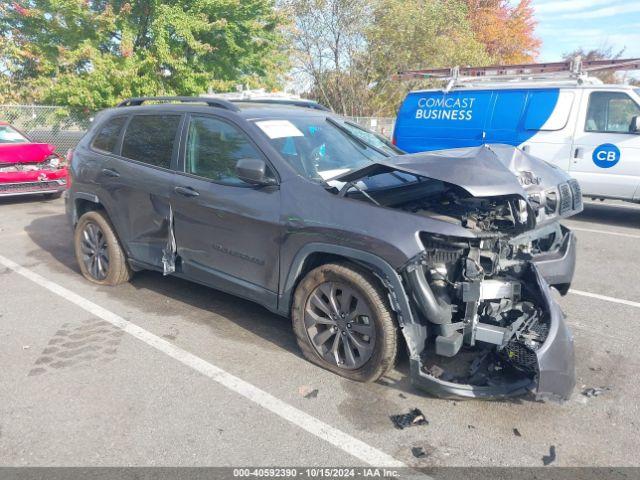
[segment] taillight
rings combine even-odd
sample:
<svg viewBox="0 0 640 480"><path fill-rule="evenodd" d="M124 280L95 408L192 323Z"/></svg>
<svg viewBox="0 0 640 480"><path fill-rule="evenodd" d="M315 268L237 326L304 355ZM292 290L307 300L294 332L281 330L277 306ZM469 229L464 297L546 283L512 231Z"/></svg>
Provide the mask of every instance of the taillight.
<svg viewBox="0 0 640 480"><path fill-rule="evenodd" d="M73 149L70 149L67 151L66 158L67 173L66 180L66 186L68 190L71 186L72 182L71 171L71 164L73 157Z"/></svg>

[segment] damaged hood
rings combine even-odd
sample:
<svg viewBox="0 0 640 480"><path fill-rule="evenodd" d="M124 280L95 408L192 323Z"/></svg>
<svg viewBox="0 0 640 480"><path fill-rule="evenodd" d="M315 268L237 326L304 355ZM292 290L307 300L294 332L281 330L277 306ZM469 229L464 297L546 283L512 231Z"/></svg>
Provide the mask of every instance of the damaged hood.
<svg viewBox="0 0 640 480"><path fill-rule="evenodd" d="M556 186L569 178L565 172L546 162L530 155L511 145L482 145L484 146L435 151L391 157L384 161L373 163L331 179L343 182L353 182L370 175L394 171L398 171L430 178L459 186L475 197L518 195L526 199L531 189L542 189Z"/></svg>
<svg viewBox="0 0 640 480"><path fill-rule="evenodd" d="M0 144L0 164L33 163L41 163L55 151L56 147L53 145L41 143L19 143L17 144Z"/></svg>

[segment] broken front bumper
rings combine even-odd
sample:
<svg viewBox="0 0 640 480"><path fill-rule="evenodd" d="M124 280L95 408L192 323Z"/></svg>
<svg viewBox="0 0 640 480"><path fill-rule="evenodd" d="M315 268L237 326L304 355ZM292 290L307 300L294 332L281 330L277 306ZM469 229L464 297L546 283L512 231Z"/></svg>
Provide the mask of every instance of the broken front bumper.
<svg viewBox="0 0 640 480"><path fill-rule="evenodd" d="M442 380L426 372L419 357L411 357L411 377L413 385L438 397L451 398L473 398L496 399L519 395L532 392L538 400L550 399L561 400L569 398L575 385L574 349L573 338L566 324L562 310L553 297L549 286L538 269L534 268L534 277L545 308L549 316L549 332L542 346L536 351L537 365L537 372L534 378L519 378L513 381L487 386L480 386L458 383Z"/></svg>
<svg viewBox="0 0 640 480"><path fill-rule="evenodd" d="M25 172L18 172L0 173L0 197L36 194L48 194L62 192L67 188L67 170L63 168L55 171L46 170L40 170Z"/></svg>
<svg viewBox="0 0 640 480"><path fill-rule="evenodd" d="M573 232L565 227L561 226L563 237L560 247L556 251L552 252L535 255L532 259L541 275L547 282L550 286L558 286L561 293L565 294L572 281L575 270L576 260L576 238Z"/></svg>

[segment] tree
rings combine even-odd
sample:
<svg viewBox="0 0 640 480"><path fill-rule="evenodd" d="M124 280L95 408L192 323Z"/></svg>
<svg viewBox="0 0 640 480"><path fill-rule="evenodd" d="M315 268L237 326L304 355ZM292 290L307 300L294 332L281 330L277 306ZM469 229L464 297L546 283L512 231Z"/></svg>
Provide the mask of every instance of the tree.
<svg viewBox="0 0 640 480"><path fill-rule="evenodd" d="M377 115L395 115L397 108L408 90L421 86L430 86L423 82L398 82L390 80L392 74L404 70L431 67L450 67L458 65L486 65L490 60L483 45L475 38L465 2L460 0L378 0L373 15L373 21L367 31L368 53L368 63L374 71L372 76L373 94L371 113Z"/></svg>
<svg viewBox="0 0 640 480"><path fill-rule="evenodd" d="M417 85L391 81L390 76L400 70L427 66L451 66L461 64L487 64L490 58L486 53L483 45L475 39L468 17L468 11L464 0L288 0L285 5L294 25L291 35L294 64L310 96L339 112L350 116L393 115L408 88Z"/></svg>
<svg viewBox="0 0 640 480"><path fill-rule="evenodd" d="M241 83L253 86L276 87L281 81L280 74L286 67L281 26L284 19L275 8L273 0L60 0L14 0L0 6L0 68L0 94L10 88L21 100L66 105L87 110L95 110L109 106L126 97L143 95L172 94L189 95L203 93L209 89L228 90Z"/></svg>
<svg viewBox="0 0 640 480"><path fill-rule="evenodd" d="M502 64L514 64L531 62L535 60L541 43L534 35L535 25L534 13L530 0L521 0L516 4L507 0L466 0L468 11L468 17L478 41L484 45L493 63Z"/></svg>
<svg viewBox="0 0 640 480"><path fill-rule="evenodd" d="M365 74L356 67L359 58L366 49L364 33L369 21L370 9L367 0L288 0L282 3L283 8L292 19L293 27L288 38L291 43L294 65L294 74L311 96L338 112L349 115L360 115L367 86L362 84Z"/></svg>
<svg viewBox="0 0 640 480"><path fill-rule="evenodd" d="M573 60L577 57L581 57L582 61L603 60L607 60L618 59L622 57L624 50L615 51L612 46L605 45L597 49L586 50L582 48L563 54L563 59L568 60ZM605 71L603 72L596 72L590 73L590 75L598 78L605 83L618 83L619 81L615 71Z"/></svg>

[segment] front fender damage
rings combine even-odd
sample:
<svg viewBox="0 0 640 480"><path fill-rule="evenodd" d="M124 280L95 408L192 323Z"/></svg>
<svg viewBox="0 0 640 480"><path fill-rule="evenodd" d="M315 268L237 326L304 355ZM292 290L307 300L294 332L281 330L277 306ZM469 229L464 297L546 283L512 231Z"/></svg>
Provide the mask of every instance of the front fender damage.
<svg viewBox="0 0 640 480"><path fill-rule="evenodd" d="M411 352L411 380L415 386L437 397L498 399L529 393L539 400L563 400L569 398L575 385L573 338L565 322L564 315L547 283L533 262L498 261L491 268L487 264L489 252L480 248L458 249L449 248L427 252L409 263L402 271L418 324L422 322L427 328L428 338L421 348ZM411 330L403 331L405 337L413 343Z"/></svg>

